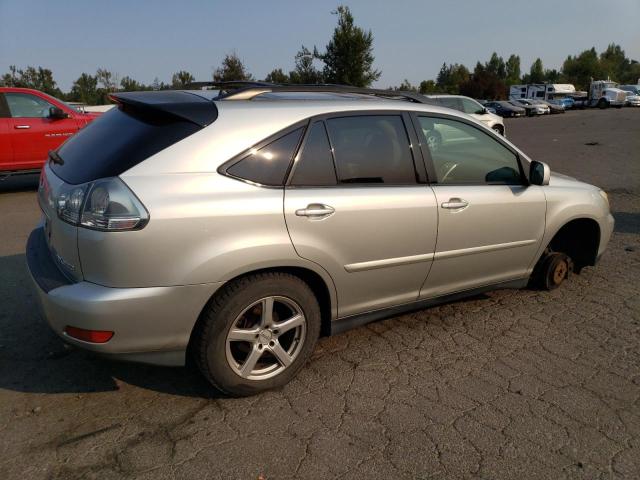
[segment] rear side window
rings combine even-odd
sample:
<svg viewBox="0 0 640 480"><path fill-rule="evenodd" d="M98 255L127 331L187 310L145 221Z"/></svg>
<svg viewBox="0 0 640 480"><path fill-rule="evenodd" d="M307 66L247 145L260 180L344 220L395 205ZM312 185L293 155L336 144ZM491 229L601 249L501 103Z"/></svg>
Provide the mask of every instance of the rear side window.
<svg viewBox="0 0 640 480"><path fill-rule="evenodd" d="M370 183L387 184L417 184L416 174L407 133L401 115L372 115L370 116L355 116L327 119L327 127L333 148L339 182L354 184Z"/></svg>
<svg viewBox="0 0 640 480"><path fill-rule="evenodd" d="M331 148L323 122L316 122L312 127L306 140L300 157L297 161L291 182L294 186L329 186L336 185L337 181Z"/></svg>
<svg viewBox="0 0 640 480"><path fill-rule="evenodd" d="M246 180L269 186L282 186L293 157L300 141L304 128L301 127L258 149L253 148L248 151L246 156L225 170L230 175Z"/></svg>
<svg viewBox="0 0 640 480"><path fill-rule="evenodd" d="M51 167L56 175L68 183L77 184L101 178L119 175L154 154L183 139L201 129L200 126L172 115L135 111L125 105L108 111L82 129L59 148L58 153L64 164L53 163Z"/></svg>

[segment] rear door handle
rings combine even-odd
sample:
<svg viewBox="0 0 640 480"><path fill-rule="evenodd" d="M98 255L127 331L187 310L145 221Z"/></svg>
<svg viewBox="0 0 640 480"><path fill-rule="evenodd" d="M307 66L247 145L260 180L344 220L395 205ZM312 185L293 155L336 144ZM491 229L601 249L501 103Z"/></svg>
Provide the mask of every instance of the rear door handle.
<svg viewBox="0 0 640 480"><path fill-rule="evenodd" d="M333 207L323 204L319 204L315 203L313 204L309 204L305 209L299 209L295 211L296 216L303 216L315 218L323 218L328 216L334 213L335 209Z"/></svg>
<svg viewBox="0 0 640 480"><path fill-rule="evenodd" d="M28 125L16 125L15 124L14 129L29 129L32 128Z"/></svg>
<svg viewBox="0 0 640 480"><path fill-rule="evenodd" d="M448 202L443 202L441 205L442 208L447 209L461 209L467 207L470 203L465 200L460 198L450 198Z"/></svg>

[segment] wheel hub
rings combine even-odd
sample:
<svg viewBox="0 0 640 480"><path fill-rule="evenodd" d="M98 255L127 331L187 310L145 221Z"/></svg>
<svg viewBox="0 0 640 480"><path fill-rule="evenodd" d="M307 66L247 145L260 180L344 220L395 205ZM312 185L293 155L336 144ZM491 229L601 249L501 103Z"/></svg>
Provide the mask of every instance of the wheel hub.
<svg viewBox="0 0 640 480"><path fill-rule="evenodd" d="M553 277L554 277L554 282L557 284L563 281L566 275L567 271L567 266L565 262L561 262L556 266Z"/></svg>
<svg viewBox="0 0 640 480"><path fill-rule="evenodd" d="M274 336L273 332L269 329L262 329L258 335L258 336L260 343L264 344L268 344L274 337Z"/></svg>

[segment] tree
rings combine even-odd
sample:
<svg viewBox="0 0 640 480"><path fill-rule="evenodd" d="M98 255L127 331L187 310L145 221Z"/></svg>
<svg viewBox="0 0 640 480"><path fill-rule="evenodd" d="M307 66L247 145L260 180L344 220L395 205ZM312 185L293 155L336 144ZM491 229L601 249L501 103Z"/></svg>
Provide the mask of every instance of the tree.
<svg viewBox="0 0 640 480"><path fill-rule="evenodd" d="M521 81L520 61L520 57L512 53L508 59L505 65L505 70L506 76L505 81L507 85L512 85L517 84Z"/></svg>
<svg viewBox="0 0 640 480"><path fill-rule="evenodd" d="M437 86L440 91L452 94L460 94L460 86L468 81L470 77L470 72L465 66L457 63L448 65L444 62L437 77L436 82Z"/></svg>
<svg viewBox="0 0 640 480"><path fill-rule="evenodd" d="M1 85L15 87L30 88L38 90L54 96L62 96L62 92L57 86L51 70L46 68L29 66L25 69L18 69L14 64L9 67L10 72L3 75L0 81Z"/></svg>
<svg viewBox="0 0 640 480"><path fill-rule="evenodd" d="M253 76L247 72L246 68L241 60L235 52L226 55L222 62L222 66L215 70L213 76L213 80L217 82L230 81L249 81L253 80Z"/></svg>
<svg viewBox="0 0 640 480"><path fill-rule="evenodd" d="M575 85L577 89L583 90L587 90L592 79L601 79L605 76L596 51L593 47L582 52L576 56L569 55L562 65L562 70L564 81Z"/></svg>
<svg viewBox="0 0 640 480"><path fill-rule="evenodd" d="M289 75L285 74L281 68L277 68L272 70L265 78L265 81L268 82L279 84L289 83Z"/></svg>
<svg viewBox="0 0 640 480"><path fill-rule="evenodd" d="M188 71L181 70L173 74L172 79L172 88L177 89L184 89L187 85L195 80L194 76Z"/></svg>
<svg viewBox="0 0 640 480"><path fill-rule="evenodd" d="M295 69L289 73L289 82L297 84L316 84L324 82L323 75L314 65L313 61L317 57L313 54L303 45L300 50L296 53L295 60Z"/></svg>
<svg viewBox="0 0 640 480"><path fill-rule="evenodd" d="M531 66L527 84L528 83L543 83L545 79L543 64L541 59L537 58Z"/></svg>
<svg viewBox="0 0 640 480"><path fill-rule="evenodd" d="M366 31L359 27L354 25L354 18L348 6L339 5L334 14L338 15L338 24L334 30L333 36L326 46L325 52L321 54L314 50L314 55L325 63L324 78L327 83L345 84L360 87L366 87L379 78L382 72L373 68L374 59L373 52L373 36L371 30Z"/></svg>
<svg viewBox="0 0 640 480"><path fill-rule="evenodd" d="M392 90L401 91L412 92L416 92L418 91L417 87L411 84L408 79L404 79L398 87L394 87L390 89Z"/></svg>
<svg viewBox="0 0 640 480"><path fill-rule="evenodd" d="M96 77L98 82L106 92L113 92L117 90L118 80L118 75L113 73L108 70L103 68L99 68L96 73Z"/></svg>
<svg viewBox="0 0 640 480"><path fill-rule="evenodd" d="M435 81L433 80L424 80L420 83L419 88L419 93L424 94L428 94L435 93L439 92Z"/></svg>
<svg viewBox="0 0 640 480"><path fill-rule="evenodd" d="M144 85L135 80L128 76L124 76L120 82L120 89L123 91L134 91L145 90L146 88Z"/></svg>
<svg viewBox="0 0 640 480"><path fill-rule="evenodd" d="M86 73L82 73L78 79L74 82L69 96L71 100L81 102L90 105L94 105L98 103L97 78Z"/></svg>
<svg viewBox="0 0 640 480"><path fill-rule="evenodd" d="M502 57L498 56L496 52L493 52L491 57L489 61L485 64L485 68L488 73L497 76L499 79L504 81L506 78L506 66L504 61Z"/></svg>
<svg viewBox="0 0 640 480"><path fill-rule="evenodd" d="M491 99L505 99L506 89L505 83L496 75L487 70L486 66L477 61L477 63L473 73L470 77L468 81L460 85L460 93L474 98Z"/></svg>
<svg viewBox="0 0 640 480"><path fill-rule="evenodd" d="M631 64L630 60L627 58L625 53L619 45L613 44L609 44L606 50L600 54L600 65L604 74L608 77L620 82L630 68Z"/></svg>

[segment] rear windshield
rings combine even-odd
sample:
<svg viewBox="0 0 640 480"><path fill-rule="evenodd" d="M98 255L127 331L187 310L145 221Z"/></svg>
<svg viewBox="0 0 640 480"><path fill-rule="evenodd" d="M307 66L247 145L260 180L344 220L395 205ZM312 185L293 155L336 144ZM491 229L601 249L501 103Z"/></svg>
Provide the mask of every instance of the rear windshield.
<svg viewBox="0 0 640 480"><path fill-rule="evenodd" d="M101 178L119 175L149 157L203 128L179 117L156 111L140 111L126 105L122 105L107 112L92 122L64 143L57 152L63 163L52 163L51 167L55 174L67 183L78 184Z"/></svg>

